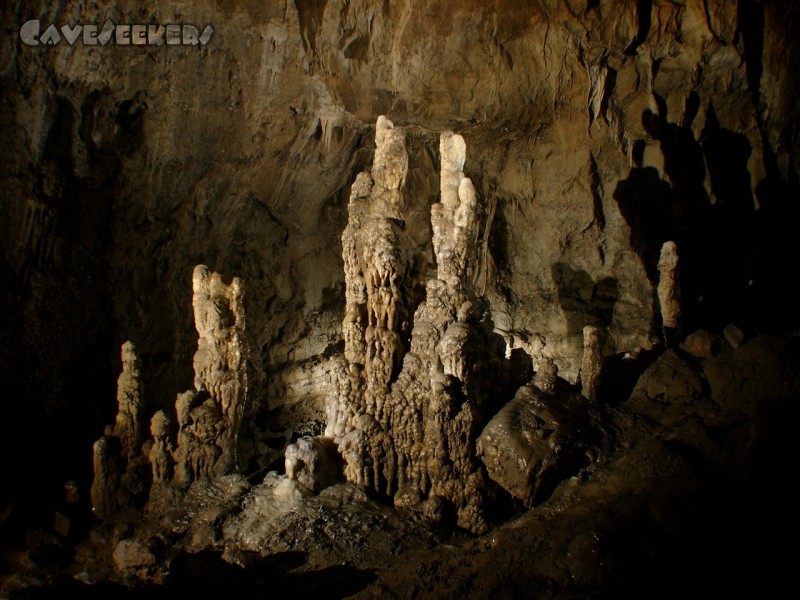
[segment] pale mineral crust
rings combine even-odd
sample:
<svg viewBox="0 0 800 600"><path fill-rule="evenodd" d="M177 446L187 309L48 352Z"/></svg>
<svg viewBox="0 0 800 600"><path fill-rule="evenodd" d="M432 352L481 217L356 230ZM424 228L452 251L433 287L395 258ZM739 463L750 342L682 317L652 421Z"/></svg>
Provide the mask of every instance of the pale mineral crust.
<svg viewBox="0 0 800 600"><path fill-rule="evenodd" d="M661 312L664 335L667 342L671 343L671 337L679 333L682 312L681 307L680 286L678 274L679 257L676 244L672 241L668 241L663 244L658 263L658 269L660 273L657 289L657 293Z"/></svg>
<svg viewBox="0 0 800 600"><path fill-rule="evenodd" d="M176 481L184 487L199 478L219 476L238 470L238 434L247 401L247 364L248 352L243 301L244 285L240 278L234 277L230 284L225 284L220 274L210 271L205 265L198 265L193 271L193 306L196 329L198 333L198 347L194 356L195 390L179 394L176 403L179 428L176 454Z"/></svg>
<svg viewBox="0 0 800 600"><path fill-rule="evenodd" d="M143 440L143 426L145 419L144 410L145 410L139 361L134 344L128 340L122 346L121 350L122 364L123 368L117 382L117 398L118 410L113 431L113 435L119 438L126 457L130 458L139 453L139 449Z"/></svg>
<svg viewBox="0 0 800 600"><path fill-rule="evenodd" d="M602 363L603 357L600 336L600 331L596 326L588 325L583 328L584 346L580 375L581 386L584 397L592 401L596 401L602 370Z"/></svg>
<svg viewBox="0 0 800 600"><path fill-rule="evenodd" d="M147 460L142 453L145 411L139 362L133 342L127 341L121 346L122 371L117 382L117 398L118 410L114 425L106 428L106 434L93 445L93 461L94 477L90 492L94 512L99 518L104 519L139 502L144 495L148 484L148 473Z"/></svg>
<svg viewBox="0 0 800 600"><path fill-rule="evenodd" d="M403 184L408 161L402 134L383 116L376 125L376 153L371 175L360 174L351 189L349 221L342 238L346 299L343 333L345 341L344 359L331 363L333 391L327 403L327 434L335 437L345 462L344 475L351 481L395 497L395 503L431 515L443 514L427 501L452 505L460 525L475 532L486 529L484 510L486 483L484 473L475 457L473 442L486 418L493 394L503 394L505 383L502 340L494 334L487 301L474 293L473 278L477 255L477 197L471 181L463 173L467 147L462 137L449 131L441 135L441 201L430 208L437 276L426 283L426 299L416 307L411 328L411 257L404 229Z"/></svg>

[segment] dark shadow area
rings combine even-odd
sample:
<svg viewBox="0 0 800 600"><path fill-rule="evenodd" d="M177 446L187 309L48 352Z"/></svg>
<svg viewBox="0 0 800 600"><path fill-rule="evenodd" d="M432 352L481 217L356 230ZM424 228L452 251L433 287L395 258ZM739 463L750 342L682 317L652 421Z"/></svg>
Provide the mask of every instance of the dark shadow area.
<svg viewBox="0 0 800 600"><path fill-rule="evenodd" d="M754 100L754 104L758 109L760 102L760 88L763 69L762 60L764 43L765 15L761 0L737 0L737 29L734 43L738 42L738 37L741 36L744 48L744 59L746 70L748 86Z"/></svg>
<svg viewBox="0 0 800 600"><path fill-rule="evenodd" d="M768 403L739 432L743 437L753 427L758 428L757 441L748 445L748 457L745 468L720 476L709 464L704 467L708 480L683 502L675 502L671 508L676 518L682 519L680 527L664 540L655 561L650 564L647 579L638 597L666 598L685 597L781 597L792 584L793 556L775 532L796 531L798 522L786 473L792 469L793 425L800 415L798 397Z"/></svg>
<svg viewBox="0 0 800 600"><path fill-rule="evenodd" d="M800 246L797 242L797 227L800 222L800 182L796 173L790 170L788 182L782 178L773 155L765 150L765 164L767 168L767 177L756 186L756 196L760 205L756 227L758 232L757 245L757 259L751 292L752 299L749 305L755 324L761 332L779 334L796 332L800 327L800 313L797 309L799 297L792 279L792 266L800 262Z"/></svg>
<svg viewBox="0 0 800 600"><path fill-rule="evenodd" d="M748 168L752 148L745 135L721 127L712 103L705 109L705 124L698 141L690 128L699 111L699 99L694 92L687 97L685 115L680 125L668 121L664 100L658 99L659 112L644 111L642 118L646 130L659 144L664 160L664 179L651 167L643 166L644 142L635 142L633 154L634 166L626 179L618 183L614 197L631 231L630 245L640 257L650 282L656 287L659 276L657 265L661 247L668 239L677 242L683 309L684 334L701 327L718 331L731 323L769 333L790 333L800 322L792 307L797 299L787 290L785 266L800 258L800 248L792 242L794 226L800 217L797 202L800 189L782 179L773 153L765 144L764 161L767 176L756 188L758 211L752 193L751 177ZM705 189L706 167L712 196ZM657 298L654 291L653 303L657 308Z"/></svg>
<svg viewBox="0 0 800 600"><path fill-rule="evenodd" d="M569 264L558 262L551 267L551 273L558 290L558 299L566 318L568 335L582 335L583 328L587 325L593 325L598 327L602 330L607 330L613 319L614 309L619 296L619 285L616 278L606 277L595 282L586 271L573 269Z"/></svg>
<svg viewBox="0 0 800 600"><path fill-rule="evenodd" d="M509 255L509 247L511 228L506 217L505 210L517 199L503 199L499 198L495 201L499 204L493 214L488 242L488 247L492 274L496 291L508 302L512 302L513 294L511 287L512 276Z"/></svg>
<svg viewBox="0 0 800 600"><path fill-rule="evenodd" d="M618 204L621 213L630 227L630 243L632 248L641 258L648 278L654 285L658 279L657 266L661 245L676 234L672 221L671 210L672 191L668 183L661 179L657 170L652 167L642 167L643 142L637 142L634 154L635 164L626 180L620 181L614 193L614 197Z"/></svg>
<svg viewBox="0 0 800 600"><path fill-rule="evenodd" d="M513 397L519 387L528 383L532 379L534 374L532 358L523 348L515 348L511 350L509 362L509 395Z"/></svg>
<svg viewBox="0 0 800 600"><path fill-rule="evenodd" d="M652 10L652 0L636 0L637 32L634 38L623 50L624 54L631 56L635 55L638 46L646 40L651 26Z"/></svg>
<svg viewBox="0 0 800 600"><path fill-rule="evenodd" d="M663 347L659 345L647 350L642 350L634 356L629 356L625 354L617 354L605 357L598 392L598 399L603 403L612 406L618 406L629 398L642 373L663 353Z"/></svg>
<svg viewBox="0 0 800 600"><path fill-rule="evenodd" d="M206 550L195 554L181 554L173 560L166 583L162 585L147 584L137 588L130 588L120 584L105 582L87 586L68 576L64 576L47 589L30 589L19 595L10 595L8 600L73 597L88 598L183 598L188 596L200 598L220 597L227 598L294 596L298 597L343 598L359 592L377 578L373 570L360 570L345 564L312 571L292 572L306 564L308 556L306 552L288 552L262 557L254 553L244 553L242 567L222 560L220 552Z"/></svg>
<svg viewBox="0 0 800 600"><path fill-rule="evenodd" d="M701 223L694 242L697 254L693 259L694 264L686 265L686 271L692 278L687 281L689 288L702 296L698 317L701 324L720 330L732 321L746 326L752 324L749 306L751 302L750 284L755 275L757 253L755 219L755 209L747 165L752 149L745 136L720 127L713 104L706 112L706 122L701 134L701 142L708 169L711 190L715 201L708 211L707 219Z"/></svg>

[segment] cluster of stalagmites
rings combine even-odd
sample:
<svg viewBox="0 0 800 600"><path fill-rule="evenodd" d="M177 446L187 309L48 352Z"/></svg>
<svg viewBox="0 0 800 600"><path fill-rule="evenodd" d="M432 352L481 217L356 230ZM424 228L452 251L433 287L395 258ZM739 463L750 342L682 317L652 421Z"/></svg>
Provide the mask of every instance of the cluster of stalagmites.
<svg viewBox="0 0 800 600"><path fill-rule="evenodd" d="M494 334L486 300L476 296L472 283L477 257L477 201L474 186L462 173L467 150L463 138L450 132L441 135L441 202L431 206L431 218L437 275L427 282L425 301L412 307L413 257L405 233L403 185L408 163L403 134L384 116L377 121L375 162L370 173L361 173L353 186L349 206L350 219L342 238L345 270L346 304L344 325L345 353L333 370L335 389L327 404L328 420L326 435L334 439L343 458L346 479L393 497L396 505L436 515L452 507L460 526L478 532L486 529L485 506L487 487L485 472L475 454L474 442L486 419L505 392L505 369L503 340Z"/></svg>
<svg viewBox="0 0 800 600"><path fill-rule="evenodd" d="M122 347L123 371L118 380L118 413L115 426L94 445L94 480L91 493L95 512L101 519L135 505L145 498L150 481L150 502L155 503L171 496L171 491L185 488L198 479L223 475L238 471L238 434L247 401L247 365L248 348L244 332L243 284L237 277L228 285L223 282L221 276L201 264L193 271L193 304L195 324L198 334L198 348L194 356L195 389L177 395L174 421L162 409L153 415L150 425L151 439L144 440L145 415L138 361L133 344L127 341ZM172 429L176 419L177 433Z"/></svg>
<svg viewBox="0 0 800 600"><path fill-rule="evenodd" d="M446 131L440 138L441 177L440 202L431 205L432 240L437 266L436 276L427 282L425 299L416 307L409 305L413 284L413 256L405 236L403 187L408 161L402 134L383 116L377 122L375 163L370 173L361 173L353 184L349 206L349 222L342 239L346 289L344 330L345 352L332 369L334 389L327 403L327 436L333 438L344 461L346 479L393 497L396 506L416 510L434 521L453 511L459 526L478 533L487 529L486 510L492 480L528 505L547 495L557 481L595 459L602 444L602 429L596 407L603 358L600 329L588 325L584 330L584 350L580 377L583 395L559 389L556 365L547 356L539 357L535 380L520 388L513 400L499 411L512 382L510 363L505 361L502 339L495 335L486 299L478 296L473 285L477 255L479 201L471 181L463 174L467 148L462 137ZM665 302L676 300L675 260L664 262ZM665 319L665 327L677 328L678 315Z"/></svg>
<svg viewBox="0 0 800 600"><path fill-rule="evenodd" d="M441 177L440 201L431 206L432 243L438 270L425 284L425 299L415 306L415 288L421 283L412 244L405 231L407 156L404 134L383 116L377 120L375 158L370 172L359 173L351 189L348 224L342 236L346 299L343 327L344 355L332 361L332 390L326 405L327 424L324 436L300 439L285 450L286 475L303 491L314 494L343 477L392 498L395 504L438 522L453 515L458 525L475 533L487 530L487 502L495 482L530 507L550 492L555 483L595 458L602 443L596 409L603 357L600 330L592 325L583 329L584 349L580 373L582 396L563 386L552 359L542 355L532 382L529 358L521 381L505 357L505 342L495 333L486 298L478 296L473 285L478 257L479 208L476 190L463 172L467 147L462 137L447 131L440 138ZM173 418L159 410L150 422L151 439L144 441L144 412L138 363L132 343L122 345L123 371L118 384L119 413L114 426L95 445L95 481L91 491L96 513L102 518L137 503L151 480L150 505L156 511L192 482L238 471L238 437L247 401L247 361L242 282L236 277L229 285L201 264L193 272L193 310L199 345L194 357L195 389L178 395ZM661 252L659 293L665 337L678 332L680 313L676 246L668 241ZM512 387L520 386L514 398L505 405Z"/></svg>

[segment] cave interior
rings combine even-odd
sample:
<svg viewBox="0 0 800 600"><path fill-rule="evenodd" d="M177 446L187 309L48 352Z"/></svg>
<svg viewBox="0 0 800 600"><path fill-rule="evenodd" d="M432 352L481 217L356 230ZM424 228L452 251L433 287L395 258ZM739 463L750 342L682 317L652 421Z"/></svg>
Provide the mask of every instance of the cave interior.
<svg viewBox="0 0 800 600"><path fill-rule="evenodd" d="M636 0L490 0L403 2L304 0L56 2L18 0L3 7L0 104L0 289L0 598L48 598L67 593L158 597L184 592L241 596L283 592L332 597L539 598L718 596L746 592L768 597L792 588L792 555L785 547L797 525L790 478L800 389L800 313L794 277L800 254L795 236L800 216L800 5L772 0ZM118 26L107 43L88 45L85 37L31 45L20 33L33 20L58 27L179 23L213 35L172 44L125 45Z"/></svg>

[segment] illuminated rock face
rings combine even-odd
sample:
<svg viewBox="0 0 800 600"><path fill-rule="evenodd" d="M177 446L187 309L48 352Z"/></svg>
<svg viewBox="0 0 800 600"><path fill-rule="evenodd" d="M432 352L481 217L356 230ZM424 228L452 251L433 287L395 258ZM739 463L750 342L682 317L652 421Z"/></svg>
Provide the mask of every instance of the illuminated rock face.
<svg viewBox="0 0 800 600"><path fill-rule="evenodd" d="M580 377L583 396L590 400L596 401L602 368L602 352L599 329L594 326L588 325L583 329L584 343L584 348L581 366Z"/></svg>
<svg viewBox="0 0 800 600"><path fill-rule="evenodd" d="M218 476L238 471L238 435L247 401L247 367L248 347L245 335L245 321L243 304L244 286L239 278L234 277L230 284L225 284L219 274L211 272L203 265L198 265L193 272L193 304L195 324L198 334L198 348L194 356L195 386L196 390L177 395L176 406L179 427L178 438L176 479L179 484L186 485L199 478Z"/></svg>
<svg viewBox="0 0 800 600"><path fill-rule="evenodd" d="M408 161L402 134L383 116L377 122L375 160L371 174L360 173L351 190L349 222L342 239L346 291L344 359L334 362L332 372L334 391L328 399L326 434L335 438L345 462L345 475L349 480L395 497L396 504L423 511L427 500L452 504L460 525L475 532L485 530L484 506L485 480L474 453L474 440L483 424L493 393L502 394L505 386L502 340L494 335L486 300L476 296L473 287L474 266L477 262L477 197L471 181L462 174L467 151L463 138L448 131L441 136L441 202L431 206L431 219L437 276L427 282L425 300L417 307L410 327L413 256L404 233L403 186Z"/></svg>
<svg viewBox="0 0 800 600"><path fill-rule="evenodd" d="M679 333L681 322L681 304L678 271L679 258L676 244L672 241L667 241L662 245L658 266L660 274L657 289L657 293L661 312L663 329L665 338L668 343L672 342L670 338L675 336Z"/></svg>

